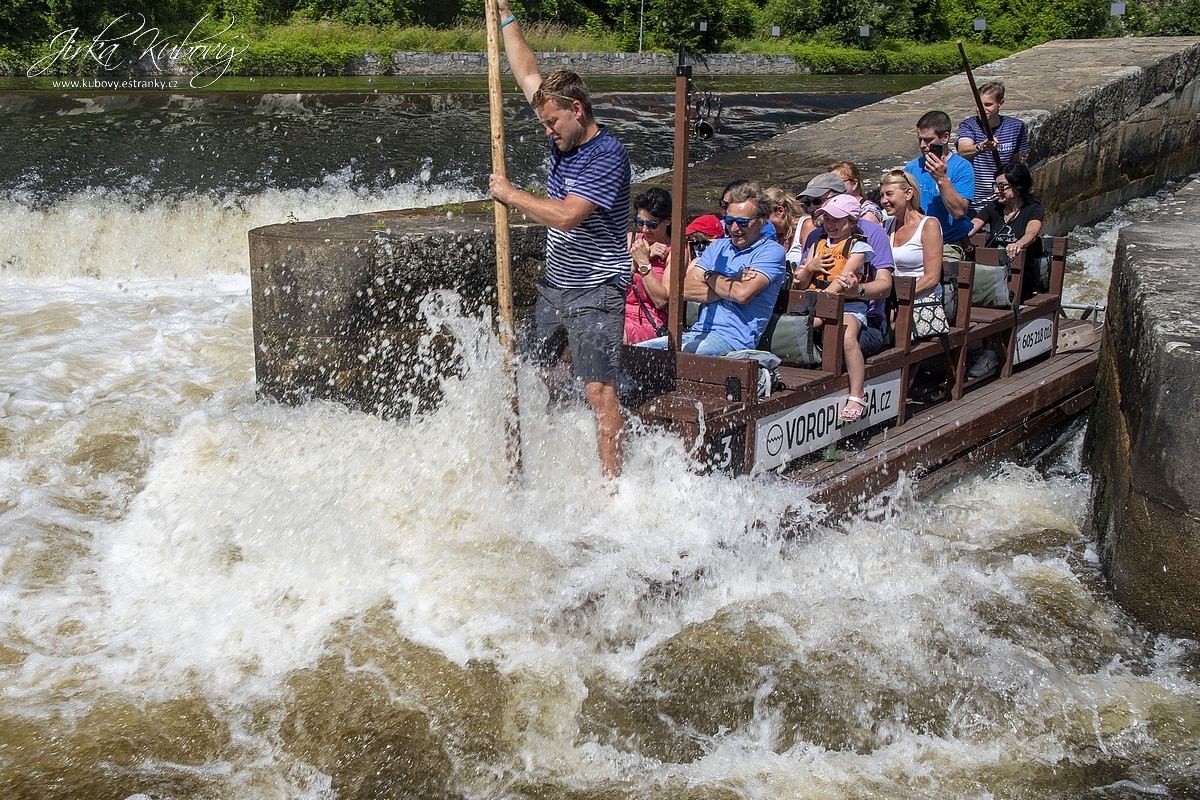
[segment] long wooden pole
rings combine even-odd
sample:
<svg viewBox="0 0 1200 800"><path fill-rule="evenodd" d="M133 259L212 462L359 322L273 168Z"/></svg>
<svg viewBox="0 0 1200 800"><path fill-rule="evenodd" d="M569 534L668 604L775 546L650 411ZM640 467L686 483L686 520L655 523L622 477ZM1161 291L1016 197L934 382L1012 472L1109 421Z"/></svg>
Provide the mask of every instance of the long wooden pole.
<svg viewBox="0 0 1200 800"><path fill-rule="evenodd" d="M688 85L692 66L683 64L682 52L676 74L673 182L672 193L672 230L670 259L672 274L671 284L668 288L668 337L670 349L679 350L685 319L685 303L683 299L684 276L690 256L685 237L687 205L687 185L689 132L688 117L690 108L688 94Z"/></svg>
<svg viewBox="0 0 1200 800"><path fill-rule="evenodd" d="M521 469L521 461L518 394L514 364L515 360L515 335L511 267L510 236L507 205L494 201L499 337L505 362L505 371L510 384L512 413L506 425L507 458L511 477L519 476ZM500 56L501 36L496 4L489 0L484 3L487 34L488 76L490 117L492 172L506 178L503 108Z"/></svg>
<svg viewBox="0 0 1200 800"><path fill-rule="evenodd" d="M969 61L966 55L962 40L958 40L957 44L970 88L972 92L983 131L988 140L993 139L993 135L982 100L975 82ZM994 159L998 175L1003 169L1003 164L997 149L992 149L991 153Z"/></svg>

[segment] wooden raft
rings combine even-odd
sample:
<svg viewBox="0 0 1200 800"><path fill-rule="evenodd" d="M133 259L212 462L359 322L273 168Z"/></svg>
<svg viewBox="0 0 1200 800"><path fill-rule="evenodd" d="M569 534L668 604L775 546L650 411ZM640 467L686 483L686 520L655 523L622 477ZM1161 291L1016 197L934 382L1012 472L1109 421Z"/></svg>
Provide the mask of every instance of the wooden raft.
<svg viewBox="0 0 1200 800"><path fill-rule="evenodd" d="M929 491L1036 434L1088 408L1098 357L1099 324L1062 318L1060 303L1065 269L1066 241L1059 236L1043 240L1050 259L1049 289L1021 301L1024 262L1022 254L1010 264L1009 292L1017 301L1007 308L984 308L971 304L975 266L971 261L945 263L943 283L958 295L958 312L948 334L928 341L910 341L915 280L896 277L893 290L898 304L894 346L866 360L866 378L871 407L863 422L846 424L835 418L849 388L841 350L843 298L819 293L814 314L824 321L826 346L818 366L778 368L775 390L765 398L758 395L758 361L707 357L626 347L626 364L641 387L641 395L628 405L645 420L678 432L710 467L736 473L775 469L813 487L812 499L845 509L894 482L901 471L919 476L919 491ZM947 400L928 408L907 396L921 371L938 362L945 368ZM980 377L966 376L968 348L982 344L998 353L998 366ZM810 463L821 446L849 441L845 460ZM792 291L781 293L775 312L788 315L805 299L805 292ZM976 258L980 265L1000 265L1004 253L977 247ZM1060 347L1059 327L1075 331L1074 341L1091 342L1090 347Z"/></svg>

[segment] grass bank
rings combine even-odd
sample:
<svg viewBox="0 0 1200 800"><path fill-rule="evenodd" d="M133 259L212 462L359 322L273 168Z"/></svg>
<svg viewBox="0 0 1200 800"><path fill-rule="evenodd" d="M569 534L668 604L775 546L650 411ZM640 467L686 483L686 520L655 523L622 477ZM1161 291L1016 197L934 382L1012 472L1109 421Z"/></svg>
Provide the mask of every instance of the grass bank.
<svg viewBox="0 0 1200 800"><path fill-rule="evenodd" d="M451 28L353 26L338 22L293 21L287 25L235 28L241 38L220 37L243 52L233 63L231 73L242 75L313 76L341 75L349 63L371 51L386 59L391 52L481 52L487 48L483 26L463 26ZM883 41L871 50L806 43L785 39L729 39L722 51L743 54L790 55L820 74L903 73L953 73L961 67L955 43L922 44L900 41ZM550 23L536 23L525 28L526 39L537 52L621 52L619 37ZM20 53L0 48L0 74L23 75L29 65L50 54L45 46ZM45 75L111 75L100 72L96 64L85 59L57 62ZM970 44L967 48L972 64L981 64L1009 55L1014 51L987 45Z"/></svg>

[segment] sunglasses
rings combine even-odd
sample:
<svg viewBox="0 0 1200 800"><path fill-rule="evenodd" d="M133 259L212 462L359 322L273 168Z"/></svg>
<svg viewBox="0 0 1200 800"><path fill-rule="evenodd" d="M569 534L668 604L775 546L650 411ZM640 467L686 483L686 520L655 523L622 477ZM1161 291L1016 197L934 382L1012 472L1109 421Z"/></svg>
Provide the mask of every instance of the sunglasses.
<svg viewBox="0 0 1200 800"><path fill-rule="evenodd" d="M997 191L1002 191L1007 190L1012 188L1012 185L1010 183L1002 182L993 182L993 188Z"/></svg>
<svg viewBox="0 0 1200 800"><path fill-rule="evenodd" d="M723 219L726 226L731 227L735 225L742 228L746 228L751 222L760 218L760 216L756 216L747 218L743 217L735 217L726 215Z"/></svg>
<svg viewBox="0 0 1200 800"><path fill-rule="evenodd" d="M638 227L645 227L651 230L656 229L663 221L654 221L645 219L638 217L640 218L635 218L634 224Z"/></svg>

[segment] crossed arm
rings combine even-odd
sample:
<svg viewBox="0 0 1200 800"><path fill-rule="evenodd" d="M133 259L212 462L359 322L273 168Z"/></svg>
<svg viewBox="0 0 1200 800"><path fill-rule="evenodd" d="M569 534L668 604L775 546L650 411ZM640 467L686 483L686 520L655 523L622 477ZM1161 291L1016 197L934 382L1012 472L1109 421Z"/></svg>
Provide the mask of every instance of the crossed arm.
<svg viewBox="0 0 1200 800"><path fill-rule="evenodd" d="M694 261L685 274L684 291L684 299L701 303L711 303L726 299L739 304L747 303L771 284L768 276L751 268L747 268L733 277L729 277L713 272L706 272Z"/></svg>

